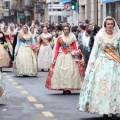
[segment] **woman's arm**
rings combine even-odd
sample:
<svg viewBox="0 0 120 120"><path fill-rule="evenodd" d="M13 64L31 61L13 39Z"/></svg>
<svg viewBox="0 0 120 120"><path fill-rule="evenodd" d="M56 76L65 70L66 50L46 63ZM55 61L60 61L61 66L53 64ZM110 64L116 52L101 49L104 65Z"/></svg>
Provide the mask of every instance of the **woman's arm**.
<svg viewBox="0 0 120 120"><path fill-rule="evenodd" d="M74 41L71 45L73 50L77 50L77 48L76 41Z"/></svg>

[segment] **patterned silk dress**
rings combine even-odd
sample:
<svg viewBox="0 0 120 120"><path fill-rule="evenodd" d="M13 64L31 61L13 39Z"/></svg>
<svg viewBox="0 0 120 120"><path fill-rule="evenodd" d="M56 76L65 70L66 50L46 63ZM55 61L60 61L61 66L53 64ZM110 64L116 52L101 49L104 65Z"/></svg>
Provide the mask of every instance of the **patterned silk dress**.
<svg viewBox="0 0 120 120"><path fill-rule="evenodd" d="M0 33L0 55L2 58L2 60L0 60L0 67L9 67L10 59L10 57L4 45L6 42L4 34L1 32Z"/></svg>
<svg viewBox="0 0 120 120"><path fill-rule="evenodd" d="M86 73L83 85L82 84L82 89L80 92L79 102L78 109L81 111L93 113L98 114L115 114L120 113L120 63L116 61L111 57L107 55L104 51L106 45L108 45L120 58L120 37L114 37L111 42L104 36L105 37L101 36L99 40L96 39L95 42L90 58L93 63L94 63L93 67L90 72Z"/></svg>
<svg viewBox="0 0 120 120"><path fill-rule="evenodd" d="M45 34L43 32L40 36L39 47L40 45L39 49L38 60L38 69L41 70L41 69L48 70L50 67L50 65L52 61L52 49L50 45L50 41L52 37L53 36L49 33Z"/></svg>
<svg viewBox="0 0 120 120"><path fill-rule="evenodd" d="M6 97L6 95L5 84L2 78L2 73L0 71L0 100L3 99L7 98Z"/></svg>

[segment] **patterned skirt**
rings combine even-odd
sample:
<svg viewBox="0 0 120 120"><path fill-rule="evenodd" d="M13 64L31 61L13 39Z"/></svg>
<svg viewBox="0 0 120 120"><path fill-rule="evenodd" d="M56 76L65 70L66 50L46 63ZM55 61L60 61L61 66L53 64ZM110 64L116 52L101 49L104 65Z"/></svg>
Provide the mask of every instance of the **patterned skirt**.
<svg viewBox="0 0 120 120"><path fill-rule="evenodd" d="M56 61L56 64L51 66L51 68L54 68L53 72L51 69L50 69L46 83L46 87L49 89L56 90L80 90L81 88L82 80L83 80L81 76L80 75L79 69L78 66L73 57L70 53L67 54L61 53L60 52Z"/></svg>
<svg viewBox="0 0 120 120"><path fill-rule="evenodd" d="M43 69L48 70L50 67L52 60L52 49L50 45L44 46L42 44L39 50L38 59L38 69Z"/></svg>
<svg viewBox="0 0 120 120"><path fill-rule="evenodd" d="M6 49L0 44L0 58L1 56L2 60L0 60L0 67L9 67L10 62L10 58L8 53Z"/></svg>
<svg viewBox="0 0 120 120"><path fill-rule="evenodd" d="M26 75L30 76L34 76L37 75L37 61L34 53L33 50L30 49L30 47L20 46L18 52L18 53L14 61L13 70L14 68L14 74L18 76Z"/></svg>
<svg viewBox="0 0 120 120"><path fill-rule="evenodd" d="M89 74L86 74L82 87L80 93L79 102L78 107L79 111L88 112L94 114L115 114L120 113L120 64L113 60L106 57L98 57L96 60L96 61L92 70Z"/></svg>
<svg viewBox="0 0 120 120"><path fill-rule="evenodd" d="M2 78L2 75L0 71L0 99L4 99L7 98L6 95L5 84Z"/></svg>

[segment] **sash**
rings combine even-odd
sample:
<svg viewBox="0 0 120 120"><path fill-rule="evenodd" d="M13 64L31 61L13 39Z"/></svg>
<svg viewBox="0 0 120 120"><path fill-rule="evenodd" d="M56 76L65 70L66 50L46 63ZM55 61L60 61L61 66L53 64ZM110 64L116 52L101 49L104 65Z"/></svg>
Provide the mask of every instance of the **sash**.
<svg viewBox="0 0 120 120"><path fill-rule="evenodd" d="M25 44L26 44L33 50L37 48L38 48L38 47L37 43L36 45L30 45L28 41L25 40Z"/></svg>
<svg viewBox="0 0 120 120"><path fill-rule="evenodd" d="M104 51L106 54L107 55L109 56L119 63L120 63L120 57L116 54L114 50L107 45L106 44Z"/></svg>
<svg viewBox="0 0 120 120"><path fill-rule="evenodd" d="M67 45L63 40L61 36L60 38L59 36L58 41L64 49L65 49L69 52L73 51L72 50L72 49L71 45Z"/></svg>
<svg viewBox="0 0 120 120"><path fill-rule="evenodd" d="M42 39L48 46L49 42L48 40L44 38L45 39Z"/></svg>
<svg viewBox="0 0 120 120"><path fill-rule="evenodd" d="M45 38L41 36L41 38L47 45L51 43Z"/></svg>

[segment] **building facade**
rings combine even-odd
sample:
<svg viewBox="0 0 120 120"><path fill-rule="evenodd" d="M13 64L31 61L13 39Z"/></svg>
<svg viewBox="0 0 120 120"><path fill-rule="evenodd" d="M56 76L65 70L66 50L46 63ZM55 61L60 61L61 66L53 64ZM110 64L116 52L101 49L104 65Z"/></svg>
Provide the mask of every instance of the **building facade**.
<svg viewBox="0 0 120 120"><path fill-rule="evenodd" d="M49 16L48 18L48 5L46 0L33 0L35 1L34 4L34 20L38 20L39 21L44 20L48 20Z"/></svg>
<svg viewBox="0 0 120 120"><path fill-rule="evenodd" d="M63 14L64 6L61 2L60 4L60 0L48 0L46 1L48 5L48 10L49 20L52 24L52 22L57 23L62 22L60 21L65 22L67 21L65 16Z"/></svg>
<svg viewBox="0 0 120 120"><path fill-rule="evenodd" d="M48 7L46 3L46 0L0 0L0 20L4 20L6 24L7 23L13 22L15 23L19 23L26 24L24 23L29 22L33 20L48 20Z"/></svg>
<svg viewBox="0 0 120 120"><path fill-rule="evenodd" d="M102 0L79 0L79 21L83 21L87 19L95 23L96 24L101 25L102 19Z"/></svg>
<svg viewBox="0 0 120 120"><path fill-rule="evenodd" d="M107 16L112 16L116 20L119 25L120 23L120 1L116 0L79 0L79 21L83 21L87 19L95 23L96 25L97 23L100 27L102 24L103 19ZM104 1L108 1L106 3L102 2Z"/></svg>
<svg viewBox="0 0 120 120"><path fill-rule="evenodd" d="M117 2L107 3L106 4L106 16L113 16L111 17L115 18L116 22L120 25L120 1L115 1Z"/></svg>

